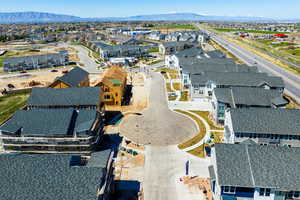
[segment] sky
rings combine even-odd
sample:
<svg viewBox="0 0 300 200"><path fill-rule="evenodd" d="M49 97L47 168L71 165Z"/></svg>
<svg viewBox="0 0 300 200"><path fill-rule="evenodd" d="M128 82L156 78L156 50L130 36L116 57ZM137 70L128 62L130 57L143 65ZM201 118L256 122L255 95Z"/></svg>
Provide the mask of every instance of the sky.
<svg viewBox="0 0 300 200"><path fill-rule="evenodd" d="M68 14L83 17L122 17L149 14L157 14L190 12L199 14L223 16L252 16L278 18L300 18L300 0L146 0L68 0L1 0L0 12L34 11L55 13L60 14Z"/></svg>

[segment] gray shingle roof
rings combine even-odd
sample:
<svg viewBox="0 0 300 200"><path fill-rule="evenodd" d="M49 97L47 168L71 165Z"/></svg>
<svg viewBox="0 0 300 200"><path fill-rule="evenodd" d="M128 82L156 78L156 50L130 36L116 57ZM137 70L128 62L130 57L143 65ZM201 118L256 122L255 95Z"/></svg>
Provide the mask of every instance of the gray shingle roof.
<svg viewBox="0 0 300 200"><path fill-rule="evenodd" d="M223 63L207 62L203 62L205 61L204 59L202 63L199 62L194 64L186 65L182 66L182 71L186 73L193 74L200 74L204 72L257 72L257 68L255 67L248 67L232 63Z"/></svg>
<svg viewBox="0 0 300 200"><path fill-rule="evenodd" d="M269 90L261 88L239 87L234 87L230 88L216 88L214 89L214 93L218 101L224 103L228 104L232 107L234 107L238 105L257 106L267 106L271 108L272 104L277 105L284 105L288 103L285 99L283 99L282 95L279 91L275 90Z"/></svg>
<svg viewBox="0 0 300 200"><path fill-rule="evenodd" d="M59 105L63 106L84 105L95 105L95 106L99 105L100 94L101 89L98 87L89 87L79 88L74 87L70 88L61 88L57 89L51 88L33 88L30 96L27 103L28 106L37 105L41 106L45 106L52 105L52 106Z"/></svg>
<svg viewBox="0 0 300 200"><path fill-rule="evenodd" d="M296 135L300 135L300 109L283 109L261 108L251 108L249 109L231 109L230 111L232 122L234 132L245 133L268 134Z"/></svg>
<svg viewBox="0 0 300 200"><path fill-rule="evenodd" d="M269 85L271 87L275 87L284 88L284 83L282 79L283 78L268 76L267 74L263 73L255 73L231 72L205 72L205 73L198 75L191 75L191 79L192 85L205 85L207 82L212 81L218 85L229 86L239 86L246 87L244 86L253 87L259 87L265 84Z"/></svg>
<svg viewBox="0 0 300 200"><path fill-rule="evenodd" d="M67 136L72 137L74 132L86 131L91 129L97 116L97 110L85 110L75 111L72 109L35 109L33 110L17 110L13 117L0 127L0 130L10 133L14 136L19 130L22 137L23 136L32 136L39 137L50 136Z"/></svg>
<svg viewBox="0 0 300 200"><path fill-rule="evenodd" d="M83 69L79 67L76 67L71 70L71 71L66 74L62 76L57 78L57 80L59 80L65 83L71 87L76 87L85 79L89 76L89 73Z"/></svg>
<svg viewBox="0 0 300 200"><path fill-rule="evenodd" d="M105 174L103 174L103 167L91 166L75 166L71 167L70 164L71 155L46 155L7 154L0 154L0 160L1 164L0 173L1 178L0 183L0 198L8 200L52 200L56 199L63 200L97 200L97 196L96 193L101 183L101 180L105 178ZM100 160L103 162L108 162L109 155L103 155Z"/></svg>
<svg viewBox="0 0 300 200"><path fill-rule="evenodd" d="M300 191L300 170L299 166L300 162L300 148L294 148L270 146L235 144L215 144L216 159L217 179L220 186L234 186L247 187L274 188L285 191Z"/></svg>

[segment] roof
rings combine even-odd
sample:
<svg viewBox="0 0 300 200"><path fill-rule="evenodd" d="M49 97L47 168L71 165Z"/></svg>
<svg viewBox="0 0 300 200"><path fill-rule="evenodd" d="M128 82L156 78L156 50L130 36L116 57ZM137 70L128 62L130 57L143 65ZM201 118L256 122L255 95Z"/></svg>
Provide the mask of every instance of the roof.
<svg viewBox="0 0 300 200"><path fill-rule="evenodd" d="M30 96L27 103L27 106L54 106L58 105L63 106L68 106L89 105L98 106L99 104L101 89L98 87L87 87L79 88L74 87L70 88L33 88Z"/></svg>
<svg viewBox="0 0 300 200"><path fill-rule="evenodd" d="M230 109L231 116L233 129L234 132L245 133L268 134L293 135L300 135L300 109L284 109L262 108L249 108L251 109L243 108L238 109Z"/></svg>
<svg viewBox="0 0 300 200"><path fill-rule="evenodd" d="M195 44L191 42L183 41L177 41L179 42L175 41L176 42L171 41L173 42L165 42L161 43L161 45L167 48L172 47L183 46L187 45L194 46Z"/></svg>
<svg viewBox="0 0 300 200"><path fill-rule="evenodd" d="M189 64L182 66L182 71L186 73L193 74L200 74L204 72L255 72L253 73L257 72L257 67L253 67L245 66L233 63L227 62L229 63L219 63L207 61L205 60L211 60L209 59L203 59L202 62L198 62L191 64ZM215 59L210 59L213 60Z"/></svg>
<svg viewBox="0 0 300 200"><path fill-rule="evenodd" d="M89 73L83 69L79 67L76 67L74 68L66 74L62 76L57 78L56 80L59 80L63 82L69 86L72 87L78 87L79 84L86 79L89 75Z"/></svg>
<svg viewBox="0 0 300 200"><path fill-rule="evenodd" d="M192 85L205 85L210 81L216 83L217 85L230 86L241 86L246 87L244 86L253 87L260 87L266 84L272 87L284 88L284 83L281 77L276 77L268 76L268 75L264 73L244 72L206 72L198 75L194 75L196 74L191 75L191 79Z"/></svg>
<svg viewBox="0 0 300 200"><path fill-rule="evenodd" d="M105 168L107 165L107 161L108 161L111 154L111 150L109 149L107 150L100 151L98 152L94 152L92 153L90 158L87 164L87 166L92 167L98 167ZM104 158L106 159L103 159Z"/></svg>
<svg viewBox="0 0 300 200"><path fill-rule="evenodd" d="M215 88L214 91L213 91L216 97L217 101L228 104L232 107L236 107L237 105L256 106L266 106L271 107L273 104L277 106L280 105L284 105L288 103L285 99L283 99L281 92L280 92L276 90L270 90L262 88L239 87L238 87L234 87L230 88Z"/></svg>
<svg viewBox="0 0 300 200"><path fill-rule="evenodd" d="M300 148L295 148L271 146L236 144L215 144L216 166L215 165L217 180L220 186L233 186L246 187L273 188L284 191L300 191Z"/></svg>
<svg viewBox="0 0 300 200"><path fill-rule="evenodd" d="M35 109L31 110L17 110L13 117L1 126L0 125L0 130L7 132L8 135L15 135L19 133L22 136L42 136L40 137L49 136L66 136L73 137L74 131L78 133L84 131L90 130L92 127L97 117L97 110L82 110L76 111L72 109Z"/></svg>
<svg viewBox="0 0 300 200"><path fill-rule="evenodd" d="M51 200L55 199L66 200L98 200L96 193L102 181L105 177L103 167L93 166L70 166L70 161L73 155L32 154L34 155L24 154L0 154L0 159L1 165L0 172L1 176L0 187L1 199L13 199L26 200L30 199L41 200ZM102 162L108 162L108 157L105 156L98 160Z"/></svg>
<svg viewBox="0 0 300 200"><path fill-rule="evenodd" d="M108 68L100 81L97 85L100 85L98 84L102 83L106 85L116 85L114 84L120 85L126 82L127 77L127 73L122 67L116 66L111 66L109 69Z"/></svg>

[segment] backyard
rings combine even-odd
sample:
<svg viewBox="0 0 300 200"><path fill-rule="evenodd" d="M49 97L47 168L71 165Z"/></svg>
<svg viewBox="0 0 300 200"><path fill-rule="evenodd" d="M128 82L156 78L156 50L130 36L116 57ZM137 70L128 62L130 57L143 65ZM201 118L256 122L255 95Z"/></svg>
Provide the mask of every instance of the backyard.
<svg viewBox="0 0 300 200"><path fill-rule="evenodd" d="M16 94L12 95L2 96L0 98L0 123L1 123L11 116L15 111L21 108L25 105L27 100L29 96L29 94Z"/></svg>

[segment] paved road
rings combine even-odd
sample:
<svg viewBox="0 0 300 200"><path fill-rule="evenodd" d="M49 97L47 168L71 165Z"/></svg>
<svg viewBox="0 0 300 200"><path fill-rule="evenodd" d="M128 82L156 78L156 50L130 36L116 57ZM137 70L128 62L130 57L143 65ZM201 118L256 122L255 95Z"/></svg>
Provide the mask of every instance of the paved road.
<svg viewBox="0 0 300 200"><path fill-rule="evenodd" d="M190 138L191 138L197 134L197 128L194 122L190 119L182 115L169 110L168 105L166 98L165 86L163 77L159 74L154 72L150 72L151 80L149 106L146 110L143 111L141 115L133 115L126 117L120 126L122 135L124 135L135 142L142 144L163 145L178 144Z"/></svg>
<svg viewBox="0 0 300 200"><path fill-rule="evenodd" d="M298 76L294 74L263 58L247 50L233 43L228 41L222 37L210 33L206 30L204 30L201 26L197 24L196 26L201 30L202 30L210 34L212 39L213 39L240 59L247 64L251 66L256 65L261 72L265 72L269 74L274 76L278 76L282 77L285 83L286 87L285 92L289 95L293 97L299 102L300 102L300 76Z"/></svg>

